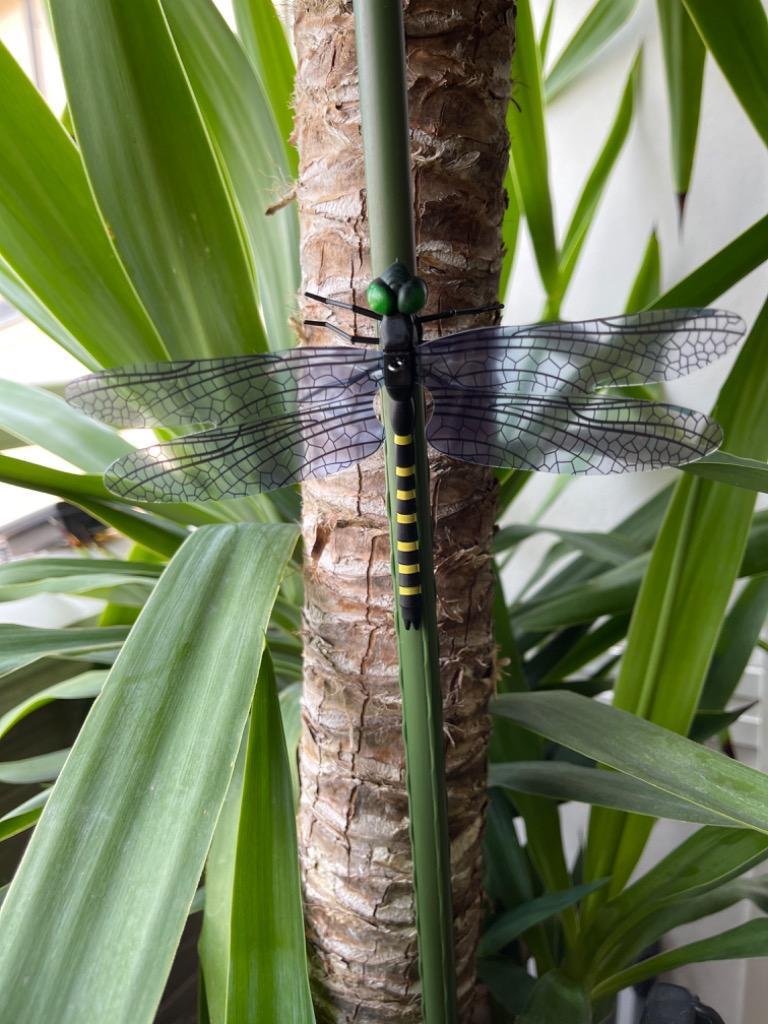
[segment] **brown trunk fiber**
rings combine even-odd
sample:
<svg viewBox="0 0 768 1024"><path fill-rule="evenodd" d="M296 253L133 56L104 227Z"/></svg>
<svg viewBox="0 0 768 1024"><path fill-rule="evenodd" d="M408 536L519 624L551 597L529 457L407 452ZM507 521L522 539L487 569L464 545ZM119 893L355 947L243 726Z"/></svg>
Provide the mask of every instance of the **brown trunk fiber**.
<svg viewBox="0 0 768 1024"><path fill-rule="evenodd" d="M320 1022L421 1021L399 692L382 459L376 455L358 468L304 487L305 607L304 723L300 751L301 791L300 838L315 1001ZM405 6L418 268L430 287L429 311L486 304L496 300L508 145L505 127L513 33L514 0L413 0ZM481 845L488 731L487 705L493 678L491 543L494 520L495 483L491 472L436 456L430 461L446 731L457 966L462 1022L472 1017L475 953L481 917ZM326 0L297 0L295 22L297 56L296 135L301 161L298 188L302 236L301 260L306 290L363 303L370 274L353 23L350 5ZM335 344L328 331L306 331L308 344ZM361 334L370 333L370 321L334 319ZM323 317L323 309L306 302L304 313ZM445 332L469 326L453 320Z"/></svg>

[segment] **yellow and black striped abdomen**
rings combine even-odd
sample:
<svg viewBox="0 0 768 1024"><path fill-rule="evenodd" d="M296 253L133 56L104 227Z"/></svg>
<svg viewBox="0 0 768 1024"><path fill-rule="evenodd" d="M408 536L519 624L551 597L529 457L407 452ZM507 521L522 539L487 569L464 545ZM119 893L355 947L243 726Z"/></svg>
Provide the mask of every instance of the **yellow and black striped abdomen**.
<svg viewBox="0 0 768 1024"><path fill-rule="evenodd" d="M421 616L421 585L418 531L416 509L416 483L413 438L412 434L394 434L395 447L396 497L395 503L396 525L396 542L397 582L398 598L404 625L408 629L412 626L419 629Z"/></svg>

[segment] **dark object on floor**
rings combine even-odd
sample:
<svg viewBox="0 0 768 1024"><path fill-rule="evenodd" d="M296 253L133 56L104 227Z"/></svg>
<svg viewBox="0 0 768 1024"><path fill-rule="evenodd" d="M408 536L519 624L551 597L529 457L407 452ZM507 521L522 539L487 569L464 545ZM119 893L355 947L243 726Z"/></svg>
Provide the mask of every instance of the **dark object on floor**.
<svg viewBox="0 0 768 1024"><path fill-rule="evenodd" d="M668 983L656 982L650 994L640 1024L725 1024L722 1017L712 1008L701 1003L697 996L684 987Z"/></svg>

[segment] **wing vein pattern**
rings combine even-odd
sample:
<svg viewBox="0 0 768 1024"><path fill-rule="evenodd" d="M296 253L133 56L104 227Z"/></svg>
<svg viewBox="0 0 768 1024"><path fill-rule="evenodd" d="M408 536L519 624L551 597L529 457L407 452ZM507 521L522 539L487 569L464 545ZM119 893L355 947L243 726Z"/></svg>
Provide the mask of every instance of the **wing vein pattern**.
<svg viewBox="0 0 768 1024"><path fill-rule="evenodd" d="M711 309L651 310L631 315L569 323L541 323L521 327L497 326L465 331L424 343L417 351L421 381L430 389L441 386L500 391L512 394L589 393L600 387L637 385L674 379L706 366L717 359L740 340L744 332L744 321L732 313Z"/></svg>

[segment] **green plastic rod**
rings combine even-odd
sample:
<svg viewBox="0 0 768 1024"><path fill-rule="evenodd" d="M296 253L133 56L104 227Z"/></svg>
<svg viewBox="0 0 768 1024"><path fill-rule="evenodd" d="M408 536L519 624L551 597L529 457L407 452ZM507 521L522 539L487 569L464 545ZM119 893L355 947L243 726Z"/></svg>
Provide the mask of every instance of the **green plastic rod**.
<svg viewBox="0 0 768 1024"><path fill-rule="evenodd" d="M423 1019L428 1024L456 1024L457 1012L450 863L440 671L432 549L432 527L423 395L417 394L414 436L417 508L422 595L422 621L420 629L405 630L395 599L395 619L398 645L411 836ZM416 273L403 20L400 0L357 0L354 4L372 272L374 278L398 259ZM396 546L392 495L396 489L394 446L384 394L385 454L388 496L387 504L393 553ZM393 557L393 580L398 579Z"/></svg>

